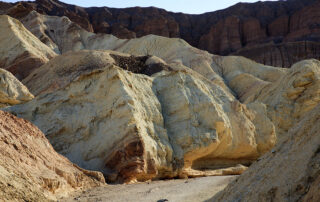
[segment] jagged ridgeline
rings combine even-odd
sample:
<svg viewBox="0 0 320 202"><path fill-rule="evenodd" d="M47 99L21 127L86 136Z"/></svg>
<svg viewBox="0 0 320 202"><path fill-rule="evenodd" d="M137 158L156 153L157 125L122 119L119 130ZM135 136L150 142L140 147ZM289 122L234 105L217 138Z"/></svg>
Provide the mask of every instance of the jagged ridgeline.
<svg viewBox="0 0 320 202"><path fill-rule="evenodd" d="M13 4L5 3L1 3L0 13L7 14L13 17L21 19L33 10L46 15L57 16L66 16L86 30L90 32L111 34L119 38L128 39L145 36L151 34L173 38L182 38L193 46L219 55L241 55L263 64L282 67L289 67L300 60L314 58L319 60L320 48L319 14L320 4L318 0L305 0L267 1L252 3L239 3L226 9L199 15L192 15L181 13L173 13L165 10L152 7L144 8L139 7L120 9L104 7L98 8L97 7L85 8L60 2L56 0L38 0L34 2L22 2Z"/></svg>

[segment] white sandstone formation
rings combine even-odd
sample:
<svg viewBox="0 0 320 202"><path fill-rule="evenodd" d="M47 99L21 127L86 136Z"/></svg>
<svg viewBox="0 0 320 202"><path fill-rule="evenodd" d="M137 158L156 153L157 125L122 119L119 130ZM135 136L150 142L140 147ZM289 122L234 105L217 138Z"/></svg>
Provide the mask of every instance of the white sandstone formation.
<svg viewBox="0 0 320 202"><path fill-rule="evenodd" d="M200 50L191 46L182 39L161 37L161 36L150 35L134 39L119 39L112 35L104 34L94 34L83 29L75 23L71 22L67 17L61 17L41 15L35 11L31 11L26 17L21 20L25 27L46 44L59 54L65 53L69 51L76 51L84 49L93 50L113 50L119 52L127 53L133 55L153 55L162 59L168 64L174 64L174 66L186 66L192 69L225 88L225 90L229 90L224 84L223 79L218 75L220 70L213 59L213 55L205 51Z"/></svg>
<svg viewBox="0 0 320 202"><path fill-rule="evenodd" d="M120 180L131 181L171 177L202 176L211 174L240 173L245 169L238 164L248 165L285 138L288 130L304 118L311 111L320 103L319 88L320 62L316 60L308 60L295 64L290 70L262 65L241 57L230 56L228 57L216 56L192 47L181 39L172 39L151 35L140 38L128 40L118 39L111 35L89 33L64 17L43 16L33 11L21 21L25 26L53 50L62 55L54 58L34 71L22 81L36 97L31 102L8 109L31 121L43 131L57 150L74 162L85 168L103 171L110 181ZM228 172L226 167L232 167Z"/></svg>
<svg viewBox="0 0 320 202"><path fill-rule="evenodd" d="M45 133L56 150L68 157L73 162L84 168L103 171L111 181L118 180L130 181L172 177L201 176L209 174L211 170L237 166L233 169L229 169L230 174L240 173L245 170L236 164L249 164L274 145L276 139L273 125L266 115L264 105L259 103L251 107L259 112L251 110L241 103L228 91L197 73L186 68L174 69L159 72L149 76L141 74L135 74L121 68L113 56L127 58L131 56L110 51L81 51L79 52L69 52L52 60L31 74L24 81L37 96L34 100L22 105L16 105L9 110L33 122ZM268 130L262 127L264 121L268 121ZM132 70L131 63L127 63L128 70ZM227 173L221 171L210 174L220 174Z"/></svg>

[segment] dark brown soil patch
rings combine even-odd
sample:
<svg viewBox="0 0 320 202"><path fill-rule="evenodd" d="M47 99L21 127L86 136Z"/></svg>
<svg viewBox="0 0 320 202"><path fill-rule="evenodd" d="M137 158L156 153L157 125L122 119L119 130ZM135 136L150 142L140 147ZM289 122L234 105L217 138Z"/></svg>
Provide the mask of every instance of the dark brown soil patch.
<svg viewBox="0 0 320 202"><path fill-rule="evenodd" d="M159 72L163 70L172 71L172 68L167 65L160 63L159 63L148 65L145 64L147 60L147 59L152 56L127 56L129 57L110 54L110 56L114 59L116 63L115 64L123 69L130 71L134 73L143 74L150 76L155 73Z"/></svg>

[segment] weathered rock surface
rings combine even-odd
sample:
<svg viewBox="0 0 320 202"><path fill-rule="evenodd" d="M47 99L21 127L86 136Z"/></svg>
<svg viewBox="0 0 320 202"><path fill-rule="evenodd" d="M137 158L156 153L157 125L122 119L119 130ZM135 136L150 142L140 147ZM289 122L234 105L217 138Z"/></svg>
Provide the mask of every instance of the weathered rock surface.
<svg viewBox="0 0 320 202"><path fill-rule="evenodd" d="M313 110L320 102L320 60L305 60L295 64L288 70L286 74L281 76L273 85L268 85L256 93L256 101L266 103L268 106L268 116L276 126L278 137L280 139L303 118L305 117L308 112Z"/></svg>
<svg viewBox="0 0 320 202"><path fill-rule="evenodd" d="M56 55L51 49L44 44L24 27L21 22L6 15L0 15L0 31L1 29L0 38L0 67L6 69L15 75L18 79L22 79L26 77L32 70L38 67L47 62Z"/></svg>
<svg viewBox="0 0 320 202"><path fill-rule="evenodd" d="M320 137L319 133L320 129L320 104L311 111L307 113L301 121L291 128L285 138L279 143L277 147L262 157L237 179L229 184L226 189L213 198L212 201L300 201L319 201L320 197L319 193L320 175L319 171L320 165Z"/></svg>
<svg viewBox="0 0 320 202"><path fill-rule="evenodd" d="M12 108L20 116L32 121L43 130L58 151L67 156L74 162L86 168L103 171L111 181L118 180L132 181L179 176L200 176L212 174L241 173L245 169L235 166L240 163L247 165L259 156L271 149L276 142L276 136L281 139L290 127L296 123L319 102L319 81L318 61L314 60L298 63L291 70L262 65L241 57L226 57L216 56L194 48L181 39L173 39L152 35L130 40L119 39L111 35L95 34L86 31L65 17L44 16L34 11L22 19L25 26L53 50L64 55L55 58L30 74L23 82L37 98L30 103ZM298 80L303 80L305 74L311 77L301 91L303 99L289 98L297 84ZM67 51L77 51L84 49L109 49L140 56L134 56L107 51L83 51L72 53ZM154 75L151 77L128 73L124 70L142 74ZM107 133L105 141L97 141L96 137L103 137ZM165 69L167 73L153 74ZM100 75L116 75L114 80L113 76L100 77ZM227 167L234 167L228 171L222 169ZM114 133L121 134L114 140ZM116 95L110 97L109 91ZM81 120L77 120L79 116L85 117Z"/></svg>
<svg viewBox="0 0 320 202"><path fill-rule="evenodd" d="M11 105L19 104L28 101L32 100L34 97L24 85L9 72L3 69L0 69L0 107Z"/></svg>
<svg viewBox="0 0 320 202"><path fill-rule="evenodd" d="M170 39L165 37L150 35L130 40L120 39L108 34L95 34L85 30L65 17L46 16L33 11L21 19L25 26L53 51L63 55L55 57L25 78L23 82L37 98L30 102L12 107L8 110L31 121L45 133L56 150L66 156L73 162L85 168L102 171L110 181L130 181L177 177L235 174L241 174L247 168L238 164L248 165L273 147L276 143L286 138L287 131L296 124L320 103L319 92L320 62L316 60L308 60L296 64L290 69L284 69L262 65L242 57L230 56L226 57L216 56L193 47L181 39Z"/></svg>
<svg viewBox="0 0 320 202"><path fill-rule="evenodd" d="M69 51L76 51L84 49L97 50L114 50L119 52L128 53L132 55L139 55L143 56L148 55L153 55L163 59L167 64L172 64L176 67L182 66L186 66L201 74L210 80L222 86L227 90L222 78L215 72L219 72L219 70L212 55L205 51L202 51L191 46L183 40L179 39L171 39L154 35L150 35L140 38L128 40L123 39L119 39L111 35L105 34L97 34L91 33L83 29L65 17L45 16L33 11L21 20L28 30L29 30L53 50L57 53L65 53Z"/></svg>
<svg viewBox="0 0 320 202"><path fill-rule="evenodd" d="M129 181L155 179L159 178L232 174L238 174L243 172L245 168L236 164L248 164L270 149L276 142L275 129L264 111L263 103L257 103L257 108L264 113L255 112L239 102L230 92L219 85L182 65L178 67L169 64L169 68L152 75L135 74L124 69L136 70L129 65L136 67L136 62L128 63L125 69L121 68L117 60L129 55L108 51L81 51L69 52L55 58L32 73L24 81L38 97L26 104L13 106L9 110L33 122L45 133L55 149L66 156L75 163L84 168L103 171L110 181ZM168 65L159 59L152 57L145 61L146 64L157 64ZM264 125L261 121L269 123L267 129L260 126ZM222 169L235 166L234 168Z"/></svg>
<svg viewBox="0 0 320 202"><path fill-rule="evenodd" d="M117 9L104 7L100 8L84 8L63 3L56 0L38 0L34 2L21 2L13 4L1 3L0 12L5 13L20 19L26 16L30 11L34 10L43 14L55 16L66 16L86 30L90 32L113 34L119 38L131 38L140 37L151 34L169 37L178 37L183 39L193 46L206 50L214 54L225 55L231 54L240 55L250 58L260 63L275 66L280 66L289 67L293 64L303 59L312 58L319 59L320 51L319 36L320 38L319 20L320 22L319 12L320 4L319 0L293 0L273 2L240 3L226 9L199 15L191 15L180 13L174 13L153 7L147 8L134 7L136 8Z"/></svg>
<svg viewBox="0 0 320 202"><path fill-rule="evenodd" d="M243 57L235 56L228 56L224 57L218 56L214 56L214 60L216 64L220 69L220 74L223 78L227 85L236 95L239 100L243 103L249 103L255 101L258 93L267 85L271 85L275 82L279 80L282 76L286 75L289 70L284 68L278 68L270 66L266 66L255 62L250 60Z"/></svg>
<svg viewBox="0 0 320 202"><path fill-rule="evenodd" d="M75 51L84 49L99 50L101 49L118 51L135 55L153 55L162 58L166 63L171 64L175 67L181 67L186 66L201 74L211 81L221 86L226 90L230 90L225 84L221 75L221 68L218 67L215 61L218 57L214 57L206 51L202 51L191 46L183 40L179 39L171 39L154 35L150 35L140 38L128 40L119 39L111 35L103 34L95 34L88 32L69 20L68 18L42 15L34 11L33 11L21 20L26 27L29 30L53 50L59 53L65 53L69 51Z"/></svg>
<svg viewBox="0 0 320 202"><path fill-rule="evenodd" d="M73 191L102 185L104 179L101 173L85 170L80 168L56 152L40 130L29 122L25 120L16 117L6 112L0 111L0 195L0 199L6 201L46 201L50 199L55 199L56 196L64 196Z"/></svg>
<svg viewBox="0 0 320 202"><path fill-rule="evenodd" d="M182 66L186 66L201 74L211 81L221 86L227 90L230 89L224 84L227 79L229 87L241 97L244 92L247 96L253 94L247 90L258 90L258 88L247 89L243 87L243 92L239 91L239 79L247 80L247 77L251 75L251 82L259 83L259 88L265 86L261 83L267 84L276 81L286 70L262 65L241 57L225 57L215 56L205 51L202 51L191 46L183 40L179 39L171 39L154 35L150 35L135 39L127 40L119 39L111 35L95 34L88 32L66 18L45 16L33 11L29 15L22 19L23 24L40 39L49 39L42 41L55 50L62 53L84 49L89 49L93 50L98 49L112 50L137 55L154 55L162 59L167 63L175 67ZM241 73L241 76L231 82L228 80ZM247 88L252 85L241 81L241 85L247 85Z"/></svg>
<svg viewBox="0 0 320 202"><path fill-rule="evenodd" d="M307 60L296 63L289 69L277 68L261 65L249 60L239 57L231 56L233 57L221 57L217 60L217 64L222 67L222 71L227 84L236 94L239 100L250 108L257 102L266 104L266 111L267 115L275 126L278 139L282 139L288 131L291 128L301 120L308 112L313 110L320 102L320 64L319 60Z"/></svg>
<svg viewBox="0 0 320 202"><path fill-rule="evenodd" d="M12 107L9 110L31 121L43 130L55 148L74 162L85 168L103 171L110 181L131 181L173 177L198 176L242 173L246 169L236 164L249 164L261 155L270 150L276 143L286 138L287 131L296 124L318 105L320 101L319 68L320 62L316 60L308 60L295 64L290 70L261 65L241 57L224 57L207 55L214 65L197 66L200 70L205 67L215 73L217 78L222 78L223 84L205 78L182 64L193 58L182 59L183 62L167 64L159 58L153 57L132 56L111 51L80 51L78 52L69 52L52 60L28 76L24 82L37 97L29 103ZM149 77L142 74L134 74L138 67L157 63L169 67ZM130 40L122 48L139 51L141 47L149 48L148 43L138 45ZM155 49L149 49L161 55L162 46L154 42ZM197 49L186 48L188 55L201 58L202 50L195 56L188 51Z"/></svg>
<svg viewBox="0 0 320 202"><path fill-rule="evenodd" d="M165 70L171 71L173 69L162 60L154 56L136 56L110 51L93 51L92 53L89 51L76 52L78 53L70 52L64 54L64 57L57 57L52 59L49 63L44 65L40 68L33 72L26 78L23 81L34 94L38 95L42 93L49 93L66 86L75 79L83 74L93 71L96 69L102 69L111 65L115 65L131 72L141 74L150 75Z"/></svg>
<svg viewBox="0 0 320 202"><path fill-rule="evenodd" d="M244 48L239 50L232 55L240 55L245 57L250 58L260 63L280 67L289 67L293 65L293 64L302 60L310 59L314 58L319 60L320 50L319 42L308 41L301 41L287 42L279 44L274 43L262 44L256 45L249 48Z"/></svg>
<svg viewBox="0 0 320 202"><path fill-rule="evenodd" d="M6 112L0 111L0 200L9 201L46 201L62 195L64 196L73 191L79 189L83 189L101 185L105 182L102 173L84 170L75 165L57 153L55 151L40 130L29 122L14 116ZM24 103L33 99L34 97L24 85L8 71L0 68L0 107Z"/></svg>
<svg viewBox="0 0 320 202"><path fill-rule="evenodd" d="M289 71L286 69L281 69L269 66L262 65L241 57L222 57L212 55L205 51L202 51L191 46L181 39L171 39L153 35L145 36L141 38L127 40L119 39L111 35L106 35L89 33L65 18L45 16L37 13L33 11L22 20L27 28L40 38L48 38L52 39L49 45L59 47L62 53L72 50L91 49L91 50L98 49L114 50L135 55L154 55L162 59L167 63L174 67L185 66L201 74L214 83L227 90L231 89L240 101L248 103L255 100L256 93L260 92L265 87L277 81ZM31 86L24 81L30 89ZM50 29L54 32L49 33ZM59 39L64 40L62 43Z"/></svg>
<svg viewBox="0 0 320 202"><path fill-rule="evenodd" d="M32 121L44 131L57 150L85 168L101 170L112 180L137 180L188 175L197 176L226 173L218 169L235 166L239 163L247 164L270 149L276 143L276 136L282 138L288 129L298 121L319 102L318 61L303 62L307 65L298 64L291 70L265 66L241 57L227 57L215 56L192 47L181 39L172 39L151 35L140 38L128 40L119 39L111 35L94 34L86 31L66 18L45 16L33 11L22 20L26 27L41 39L49 39L42 41L54 50L66 54L55 58L25 78L23 82L38 98L32 102L14 110L20 115ZM117 120L112 117L115 106L104 106L106 101L114 103L123 96L127 98L120 107L133 105L136 110L126 109L127 116L122 124L132 124L133 129L129 127L120 134L139 134L127 141L123 136L119 135L117 144L112 140L112 146L98 146L92 143L92 151L96 150L95 154L87 154L88 150L84 150L82 154L75 152L89 142L82 137L94 133L100 135L101 131L123 131L123 129L111 129L95 122L111 123L104 119ZM117 66L129 71L150 75L162 70L168 70L172 72L161 76L146 77L148 82L141 84L136 74L124 74L122 78L131 81L123 84L123 79L118 79L121 85L117 86L117 82L106 81L118 95L114 98L104 93L106 89L94 90L95 93L82 94L88 90L77 91L76 81L83 87L82 78L88 83L88 89L102 81L100 77L92 84L82 77L90 72L106 72L110 66ZM305 92L304 101L288 98L286 93L290 94L293 81L303 77L305 71L313 75L312 80L306 87L313 86ZM219 89L228 101L206 92L200 100L199 106L207 99L220 103L224 103L222 108L207 103L207 107L198 107L193 97L202 97L202 88L192 85L206 78L208 83L199 85L211 89ZM158 57L134 56L107 51L83 51L76 53L65 53L70 51L76 51L82 49L109 49L136 55L154 55ZM213 145L214 133L223 133L227 139ZM101 112L97 113L93 103L103 99ZM79 113L86 118L80 121L69 117ZM148 124L142 124L131 116L146 118ZM174 104L178 99L179 107L192 105L192 110L186 108L176 109ZM154 143L148 143L143 137L150 139L150 134L156 134ZM129 93L130 86L138 86L145 91L133 90ZM235 167L230 173L241 173L244 169ZM201 110L212 113L209 121ZM126 88L126 96L115 90ZM155 131L155 123L159 127L165 132ZM179 91L186 88L190 95ZM66 88L74 85L72 93ZM234 115L233 111L240 112L241 116ZM234 137L234 131L243 131ZM86 100L93 104L85 106ZM224 120L221 126L215 123ZM195 135L204 140L195 140ZM212 119L219 114L222 118ZM138 107L131 103L141 103ZM57 117L51 115L56 110ZM96 142L94 135L90 141ZM168 137L159 142L160 137ZM74 143L73 139L78 139L79 143ZM134 148L138 149L134 153L130 152ZM156 72L151 69L154 63ZM70 134L77 137L69 139ZM146 144L156 146L147 148ZM248 105L240 104L237 99ZM132 95L141 95L138 99ZM181 86L176 83L181 79ZM94 109L90 114L87 109ZM205 171L208 168L216 171ZM280 89L274 93L272 89ZM156 114L153 119L150 114ZM225 141L228 146L223 146ZM150 103L150 99L156 101ZM191 84L186 81L192 80ZM293 116L294 111L298 114ZM121 158L125 160L114 160Z"/></svg>

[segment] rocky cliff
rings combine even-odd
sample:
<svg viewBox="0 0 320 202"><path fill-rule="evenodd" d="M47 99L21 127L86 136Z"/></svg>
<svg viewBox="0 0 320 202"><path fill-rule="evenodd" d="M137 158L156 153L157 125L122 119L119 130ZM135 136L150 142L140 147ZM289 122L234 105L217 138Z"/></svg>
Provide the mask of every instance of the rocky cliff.
<svg viewBox="0 0 320 202"><path fill-rule="evenodd" d="M127 53L134 55L153 55L161 58L164 62L178 66L186 66L201 74L211 81L213 81L221 86L225 89L229 89L225 84L223 80L223 71L218 67L217 62L221 57L210 54L208 52L200 50L189 45L188 43L181 39L172 39L154 35L150 35L139 38L131 39L119 39L112 35L106 34L95 34L85 30L65 17L48 16L32 11L28 15L21 19L21 21L26 28L36 36L45 44L58 54L62 54L71 51L76 51L85 49L94 50L112 50L120 52ZM270 66L268 75L263 78L269 81L273 81L279 77L285 70L281 70ZM253 68L256 67L258 73L263 65L244 59L242 61L247 61L248 65ZM229 66L225 68L237 68L238 63L223 66ZM251 68L250 72L255 72ZM249 71L248 67L245 71ZM256 75L262 75L256 73ZM273 72L271 77L271 72Z"/></svg>
<svg viewBox="0 0 320 202"><path fill-rule="evenodd" d="M177 37L183 39L193 46L206 50L214 54L225 55L241 55L252 59L260 63L274 66L289 67L294 63L303 59L312 58L319 59L320 51L320 32L319 25L320 19L319 14L320 4L319 0L293 0L273 2L240 3L226 9L214 12L197 15L191 15L180 13L174 13L153 7L147 8L134 7L136 8L117 9L105 7L99 8L84 8L63 3L56 0L38 0L34 2L22 2L14 4L1 3L0 8L0 13L6 13L19 19L25 16L32 10L37 11L42 14L58 16L67 16L72 21L78 24L89 32L104 33L112 34L119 38L133 38L140 37L151 34L168 37Z"/></svg>
<svg viewBox="0 0 320 202"><path fill-rule="evenodd" d="M218 56L191 46L183 39L151 35L128 39L121 39L109 34L97 34L84 29L86 21L80 25L65 17L43 15L35 11L40 3L55 11L69 6L55 1L39 1L15 5L0 3L0 13L9 13L19 18L20 22L6 15L0 15L0 26L5 32L0 32L0 63L21 79L22 83L6 70L0 70L0 106L9 106L4 110L33 122L39 129L28 122L0 110L0 158L0 198L26 200L44 200L79 189L100 185L104 180L101 173L86 171L75 165L102 172L110 182L132 182L177 177L181 178L214 175L241 174L254 162L254 166L248 171L249 178L239 178L239 184L232 185L217 197L222 201L240 198L251 200L317 200L318 170L318 115L320 99L320 61L315 59L300 61L289 68L279 68L261 64L240 56ZM270 174L270 170L284 169L288 157L295 165L279 178L280 171ZM40 130L44 132L55 150L67 157L72 163L55 152ZM71 7L78 13L89 11L83 8ZM252 194L245 194L248 187L253 190ZM272 182L268 182L267 176L271 176ZM279 188L274 182L281 184ZM290 182L290 186L282 183Z"/></svg>

